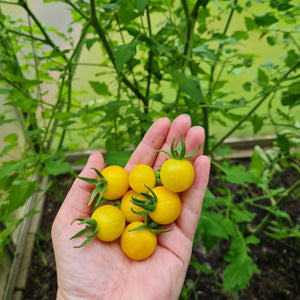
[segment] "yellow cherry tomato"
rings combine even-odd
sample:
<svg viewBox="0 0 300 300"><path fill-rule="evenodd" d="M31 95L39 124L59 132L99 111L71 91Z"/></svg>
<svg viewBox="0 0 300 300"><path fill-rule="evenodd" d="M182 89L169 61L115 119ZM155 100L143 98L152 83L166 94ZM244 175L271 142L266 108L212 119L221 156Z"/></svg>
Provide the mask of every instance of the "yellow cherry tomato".
<svg viewBox="0 0 300 300"><path fill-rule="evenodd" d="M144 221L145 217L145 215L140 215L133 212L132 210L139 212L144 210L140 207L136 205L131 202L132 197L137 197L137 199L142 200L146 200L144 199L146 198L139 194L139 195L134 191L132 190L130 190L122 197L121 204L120 208L127 222L142 221Z"/></svg>
<svg viewBox="0 0 300 300"><path fill-rule="evenodd" d="M134 231L129 231L136 228L144 223L136 221L129 224L125 229L121 237L121 247L126 256L134 260L142 260L147 258L152 255L157 245L157 239L156 235L147 229L140 230Z"/></svg>
<svg viewBox="0 0 300 300"><path fill-rule="evenodd" d="M103 205L96 209L93 213L91 217L93 219L98 223L99 231L96 236L101 240L106 242L110 242L117 239L121 235L124 230L126 224L125 219L120 209L115 206L111 205Z"/></svg>
<svg viewBox="0 0 300 300"><path fill-rule="evenodd" d="M192 165L188 160L184 159L181 160L172 158L165 161L162 166L160 170L160 178L163 185L168 189L173 192L182 192L188 189L193 183L195 174L194 169Z"/></svg>
<svg viewBox="0 0 300 300"><path fill-rule="evenodd" d="M110 166L105 168L101 171L101 172L107 181L107 188L104 194L103 195L104 198L108 200L115 200L121 198L127 191L129 187L128 177L128 173L122 167L118 166Z"/></svg>
<svg viewBox="0 0 300 300"><path fill-rule="evenodd" d="M181 208L182 208L180 197L176 193L172 192L164 187L165 186L158 186L153 189L153 191L156 195L157 199L156 207L154 211L149 213L150 218L155 222L164 225L169 224L175 221L179 216L181 212Z"/></svg>
<svg viewBox="0 0 300 300"><path fill-rule="evenodd" d="M150 166L143 164L142 164L135 166L129 173L129 184L132 189L137 192L148 192L148 190L145 186L145 185L151 188L155 187L156 180L154 171Z"/></svg>

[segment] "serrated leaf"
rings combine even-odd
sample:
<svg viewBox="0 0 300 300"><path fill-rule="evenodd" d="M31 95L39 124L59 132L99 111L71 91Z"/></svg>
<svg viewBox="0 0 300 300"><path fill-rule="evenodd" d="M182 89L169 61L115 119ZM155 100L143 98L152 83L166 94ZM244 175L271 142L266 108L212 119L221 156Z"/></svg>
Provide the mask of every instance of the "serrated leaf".
<svg viewBox="0 0 300 300"><path fill-rule="evenodd" d="M260 116L259 116L256 114L254 114L251 119L251 120L253 127L253 134L257 134L261 129L263 125L264 118Z"/></svg>
<svg viewBox="0 0 300 300"><path fill-rule="evenodd" d="M131 43L123 45L116 47L115 54L115 62L116 68L119 73L121 72L124 65L125 64L136 54L136 42L131 42Z"/></svg>
<svg viewBox="0 0 300 300"><path fill-rule="evenodd" d="M88 39L85 41L87 49L90 50L93 45L98 41L100 40L97 38L90 38L92 39Z"/></svg>
<svg viewBox="0 0 300 300"><path fill-rule="evenodd" d="M144 9L145 10L150 1L151 0L135 0L134 5L134 7L138 10L141 15L145 14L144 13Z"/></svg>
<svg viewBox="0 0 300 300"><path fill-rule="evenodd" d="M62 161L63 160L55 160L49 159L45 161L45 165L43 169L43 172L50 175L56 176L58 175L67 173L72 171L72 170L71 166L67 163Z"/></svg>
<svg viewBox="0 0 300 300"><path fill-rule="evenodd" d="M242 290L248 285L251 278L254 274L258 274L261 272L248 254L249 249L245 240L241 233L237 231L232 240L230 249L229 253L225 259L228 263L223 273L224 277L224 290L227 291L229 290L236 291Z"/></svg>
<svg viewBox="0 0 300 300"><path fill-rule="evenodd" d="M272 13L271 13L269 12L264 14L258 15L256 15L254 19L256 24L260 27L263 26L269 26L279 21L278 20Z"/></svg>
<svg viewBox="0 0 300 300"><path fill-rule="evenodd" d="M89 83L92 88L96 93L100 95L109 96L110 94L110 93L107 86L104 82L93 81L89 81Z"/></svg>
<svg viewBox="0 0 300 300"><path fill-rule="evenodd" d="M245 169L242 165L226 165L222 167L225 169L226 173L224 177L225 180L232 183L236 184L253 183L259 183L259 178L254 175L250 172Z"/></svg>
<svg viewBox="0 0 300 300"><path fill-rule="evenodd" d="M258 72L257 76L258 80L258 84L263 87L264 87L268 84L269 80L269 78L267 74L260 68L258 68Z"/></svg>
<svg viewBox="0 0 300 300"><path fill-rule="evenodd" d="M37 182L32 182L25 179L18 179L13 182L11 188L9 189L8 194L6 198L7 201L8 199L8 205L5 212L9 213L22 206L23 206L30 196L32 196L36 190L38 186Z"/></svg>
<svg viewBox="0 0 300 300"><path fill-rule="evenodd" d="M199 103L203 103L204 105L205 101L203 95L200 89L198 88L197 83L189 79L182 73L178 71L175 71L171 73L174 80L179 86L182 92L186 93L192 100L194 100Z"/></svg>
<svg viewBox="0 0 300 300"><path fill-rule="evenodd" d="M261 176L263 172L266 168L269 165L270 161L266 154L265 154L263 149L259 146L257 144L254 148L254 149L253 153L251 157L251 161L249 167L249 171L256 176L259 177Z"/></svg>

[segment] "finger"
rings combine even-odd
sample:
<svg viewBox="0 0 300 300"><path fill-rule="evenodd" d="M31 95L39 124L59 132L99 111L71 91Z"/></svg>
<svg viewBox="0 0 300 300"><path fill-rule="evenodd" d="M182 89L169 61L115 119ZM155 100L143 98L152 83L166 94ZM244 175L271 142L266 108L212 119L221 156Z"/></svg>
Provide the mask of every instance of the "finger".
<svg viewBox="0 0 300 300"><path fill-rule="evenodd" d="M193 165L195 169L195 178L193 184L189 189L181 195L182 205L182 210L180 216L177 221L170 226L173 230L167 233L158 235L158 244L169 250L173 253L185 263L187 264L191 253L193 240L199 219L201 211L203 200L208 182L210 167L210 159L206 156L201 156L196 159Z"/></svg>
<svg viewBox="0 0 300 300"><path fill-rule="evenodd" d="M199 145L200 145L200 148L196 155L189 159L192 163L193 162L203 153L203 149L205 138L205 134L204 129L200 126L193 126L188 132L186 136L186 154L189 154L196 150Z"/></svg>
<svg viewBox="0 0 300 300"><path fill-rule="evenodd" d="M181 214L178 220L177 219L177 224L184 234L187 237L192 240L194 236L199 219L201 212L203 200L208 182L210 169L210 159L206 156L202 155L195 160L193 166L195 170L195 178L193 184L187 191L183 193L181 197L182 203L182 209Z"/></svg>
<svg viewBox="0 0 300 300"><path fill-rule="evenodd" d="M175 144L178 142L179 136L185 137L187 133L191 126L191 119L189 115L184 114L179 116L173 121L173 122L170 129L166 139L162 147L160 148L163 150L170 151L170 147L172 143L173 140L176 139ZM162 164L168 157L165 153L160 152L157 156L155 163L153 168L156 169L160 168Z"/></svg>
<svg viewBox="0 0 300 300"><path fill-rule="evenodd" d="M67 212L68 218L72 220L75 218L81 217L85 218L88 217L91 209L88 205L90 198L95 186L77 178L74 182L63 203L60 209L61 213ZM101 153L95 150L90 156L88 160L86 165L79 175L79 176L83 177L96 178L98 177L95 171L90 168L95 168L101 171L104 167L104 159Z"/></svg>
<svg viewBox="0 0 300 300"><path fill-rule="evenodd" d="M160 149L165 140L167 135L170 128L170 122L168 118L161 118L156 121L151 126L146 133L143 139L138 146L134 152L131 156L125 168L126 171L128 172L135 166L139 164L146 164L152 166L158 154L153 151Z"/></svg>

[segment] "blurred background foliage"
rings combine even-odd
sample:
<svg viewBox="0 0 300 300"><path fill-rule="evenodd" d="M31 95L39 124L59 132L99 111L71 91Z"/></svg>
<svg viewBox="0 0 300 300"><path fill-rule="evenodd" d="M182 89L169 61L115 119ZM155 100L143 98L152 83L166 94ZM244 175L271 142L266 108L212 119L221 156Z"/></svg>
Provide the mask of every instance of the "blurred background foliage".
<svg viewBox="0 0 300 300"><path fill-rule="evenodd" d="M277 221L288 218L285 214L281 214L279 206L287 196L298 190L299 182L287 188L270 188L272 177L289 166L299 174L299 153L292 150L299 145L300 111L300 7L298 2L290 0L251 1L225 0L169 1L151 0L109 1L97 0L83 1L57 0L31 1L20 0L16 1L0 1L0 97L1 105L0 124L3 138L0 155L3 162L0 171L0 221L3 229L0 234L0 248L10 242L11 235L24 216L15 218L14 214L38 188L38 184L33 178L34 173L51 177L53 186L57 175L73 171L65 159L66 153L81 150L100 149L108 153L106 157L109 164L125 164L132 150L155 119L166 116L172 120L179 114L186 113L191 116L193 125L204 126L206 133L205 153L211 157L222 185L214 191L208 191L199 233L208 251L223 238L232 240L230 251L226 257L227 267L224 272L224 290L236 291L244 289L253 274L259 274L259 269L250 258L250 244L259 243L256 234L269 225L275 215ZM249 168L234 165L226 160L217 163L215 159L231 151L223 142L230 137L247 137L257 135L275 135L274 149L267 153L256 146ZM270 205L260 205L267 213L254 230L248 226L255 217L248 212L248 205L257 206L256 197L246 187L252 184L258 185L263 197L270 199ZM240 185L246 203L236 203L227 183ZM299 239L298 225L289 223L285 234ZM282 221L272 226L275 235L284 230ZM240 274L247 267L248 273Z"/></svg>

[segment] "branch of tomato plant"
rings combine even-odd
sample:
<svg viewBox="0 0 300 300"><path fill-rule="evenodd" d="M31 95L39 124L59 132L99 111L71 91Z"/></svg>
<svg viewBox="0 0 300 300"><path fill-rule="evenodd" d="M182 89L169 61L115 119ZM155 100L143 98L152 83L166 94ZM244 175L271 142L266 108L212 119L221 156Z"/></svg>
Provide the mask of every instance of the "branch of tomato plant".
<svg viewBox="0 0 300 300"><path fill-rule="evenodd" d="M70 0L63 0L64 2L70 6L82 17L86 20L89 20L89 17L78 7Z"/></svg>
<svg viewBox="0 0 300 300"><path fill-rule="evenodd" d="M123 44L125 44L125 41L124 36L122 32L119 20L118 15L117 13L114 13L114 17L115 17L118 28ZM128 63L128 66L132 76L135 88L138 89L138 84L134 74L133 69L131 62L130 60Z"/></svg>
<svg viewBox="0 0 300 300"><path fill-rule="evenodd" d="M277 201L276 202L276 206L279 207L286 198L298 188L300 187L300 180L298 180L291 186L287 189L279 196ZM257 235L262 230L266 227L269 222L273 213L269 212L268 213L258 225L253 229L248 226L248 230L254 235Z"/></svg>
<svg viewBox="0 0 300 300"><path fill-rule="evenodd" d="M23 7L23 8L34 21L40 30L43 35L45 39L47 44L51 46L53 49L57 49L61 54L61 55L67 62L67 58L63 52L60 52L58 47L52 40L42 25L38 19L32 11L27 4L27 2L23 0L19 0L18 2L21 7Z"/></svg>
<svg viewBox="0 0 300 300"><path fill-rule="evenodd" d="M37 58L36 47L35 42L33 38L33 33L31 20L29 14L27 14L28 23L29 27L29 31L31 38L31 43L32 53L34 64L35 76L37 81L40 82L39 67L38 56ZM43 103L39 101L41 97L41 87L39 82L37 85L36 98L41 104L42 115L44 112L44 108ZM45 120L43 121L45 122ZM44 124L45 127L45 123Z"/></svg>
<svg viewBox="0 0 300 300"><path fill-rule="evenodd" d="M148 115L149 109L149 102L150 90L152 71L153 52L150 46L148 57L148 64L149 62L148 70L148 74L146 90L145 99L146 97L146 102L144 106L144 112L147 116ZM151 40L152 34L151 21L149 11L149 6L147 6L146 9L147 24L148 24L149 37Z"/></svg>
<svg viewBox="0 0 300 300"><path fill-rule="evenodd" d="M34 36L29 35L15 30L6 28L6 31L17 35L25 37L29 39L32 39L36 41L42 42L43 44L47 44L47 41L44 39L39 38Z"/></svg>
<svg viewBox="0 0 300 300"><path fill-rule="evenodd" d="M192 53L192 37L194 32L196 20L197 20L199 9L202 5L205 9L208 2L207 0L198 0L194 6L190 14L186 0L181 0L186 20L186 41L184 49L183 60L184 58L183 65L184 70L186 63L188 64L190 71L193 76L197 76L197 72L194 69L191 63ZM203 126L205 130L206 136L206 141L204 145L204 150L203 148L204 154L210 153L209 152L209 106L202 106L203 120ZM199 81L197 87L199 91L201 96L200 103L207 103L202 90L200 82ZM179 97L180 90L178 90L175 103L177 105Z"/></svg>
<svg viewBox="0 0 300 300"><path fill-rule="evenodd" d="M91 24L94 28L100 39L117 73L121 78L123 83L136 95L138 99L140 99L144 104L146 101L145 96L131 83L122 71L118 71L117 67L116 66L114 54L108 42L104 31L98 20L97 14L96 13L95 0L90 0L91 16Z"/></svg>
<svg viewBox="0 0 300 300"><path fill-rule="evenodd" d="M216 144L212 147L211 152L212 152L216 149L234 132L250 117L265 100L273 93L277 90L277 86L281 84L280 83L286 79L289 74L300 66L300 62L298 62L292 66L280 79L276 81L276 85L272 87L267 89L263 89L261 94L263 95L261 99L256 103L251 110L249 110L247 114L232 128L219 140L217 144Z"/></svg>
<svg viewBox="0 0 300 300"><path fill-rule="evenodd" d="M218 46L218 48L216 52L216 58L214 61L214 62L211 67L210 77L209 82L207 95L208 95L209 102L211 103L213 94L217 83L217 81L215 82L214 87L212 87L214 80L214 76L215 70L219 61L219 58L224 46L224 44L220 42ZM232 19L233 13L234 15L235 10L238 0L234 0L234 2L231 9L226 23L223 31L223 35L225 35L226 34Z"/></svg>
<svg viewBox="0 0 300 300"><path fill-rule="evenodd" d="M72 79L77 65L73 65L74 60L78 60L83 47L85 38L88 31L89 26L91 25L89 21L83 26L80 37L70 58L69 58L64 71L62 75L62 81L60 87L57 101L54 107L53 107L51 116L45 133L44 142L46 142L48 133L49 133L51 124L54 118L57 111L62 111L64 105L60 105L62 102L62 96L64 87L66 81L68 85L68 99L66 107L66 111L69 111L71 106ZM53 133L56 132L59 121L58 119L55 119L51 131L51 135L48 141L47 146L47 150L50 150L53 140ZM63 141L65 136L66 128L63 128L63 132L62 132L60 140L58 144L58 151L62 147ZM66 75L68 77L66 80Z"/></svg>
<svg viewBox="0 0 300 300"><path fill-rule="evenodd" d="M12 74L20 76L23 80L19 80L14 82L5 77L7 76L2 76L3 79L11 85L15 87L28 99L33 100L28 90L24 88L23 82L27 81L27 79L24 75L21 67L19 63L19 60L14 50L13 43L8 35L4 38L0 37L0 41L6 54L9 59L9 65ZM25 120L29 121L27 127L29 131L32 131L38 129L38 125L36 117L35 112L24 111L20 108L16 108L17 112L21 115L22 129L25 132L26 125ZM25 136L26 145L32 149L36 152L40 151L41 145L39 139L35 136L31 137ZM1 27L2 25L5 31L5 27L3 23L0 23Z"/></svg>

